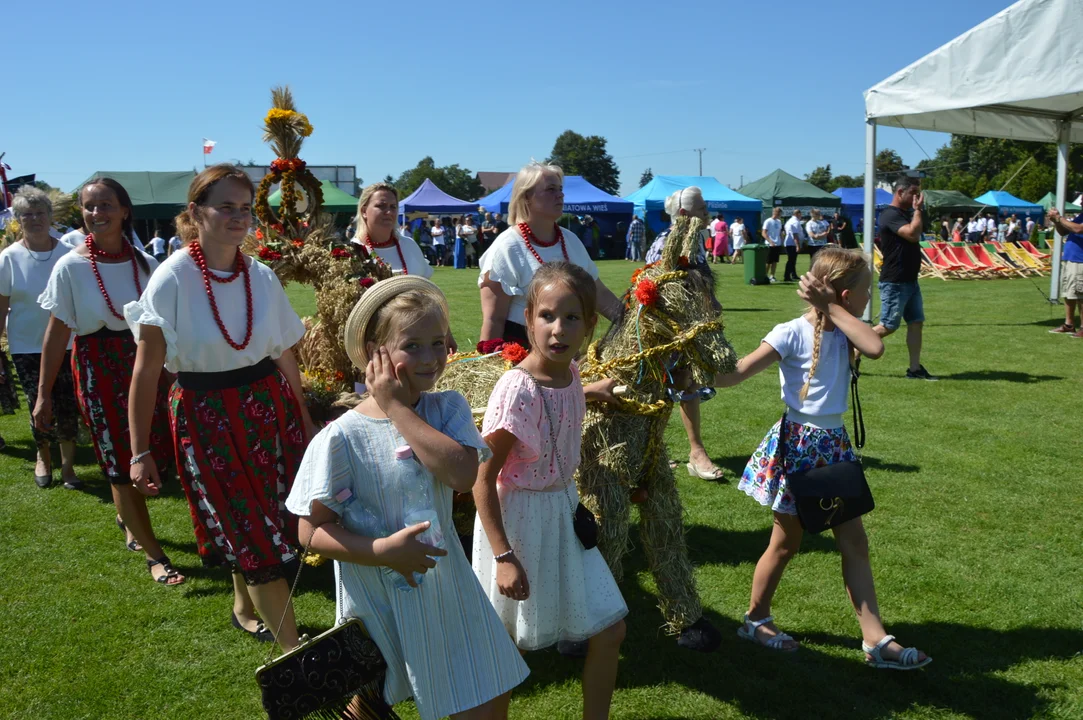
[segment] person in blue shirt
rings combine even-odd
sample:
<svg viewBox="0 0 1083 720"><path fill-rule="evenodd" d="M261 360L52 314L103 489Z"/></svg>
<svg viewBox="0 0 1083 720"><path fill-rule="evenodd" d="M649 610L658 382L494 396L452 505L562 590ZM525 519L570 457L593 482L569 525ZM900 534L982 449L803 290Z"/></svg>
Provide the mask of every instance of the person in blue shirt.
<svg viewBox="0 0 1083 720"><path fill-rule="evenodd" d="M1048 222L1063 236L1061 274L1061 291L1065 305L1065 323L1049 332L1056 334L1070 334L1073 338L1083 339L1083 328L1075 323L1076 309L1083 297L1083 213L1078 214L1070 221L1062 217L1056 209L1052 207L1048 214Z"/></svg>

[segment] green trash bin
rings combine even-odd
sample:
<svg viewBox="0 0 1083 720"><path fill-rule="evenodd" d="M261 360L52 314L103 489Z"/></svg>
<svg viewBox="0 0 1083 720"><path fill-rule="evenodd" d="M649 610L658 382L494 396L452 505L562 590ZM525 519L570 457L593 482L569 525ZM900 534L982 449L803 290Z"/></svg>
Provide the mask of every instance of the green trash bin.
<svg viewBox="0 0 1083 720"><path fill-rule="evenodd" d="M768 284L766 269L766 262L769 246L765 244L746 244L743 249L744 267L744 277L746 284L755 285Z"/></svg>

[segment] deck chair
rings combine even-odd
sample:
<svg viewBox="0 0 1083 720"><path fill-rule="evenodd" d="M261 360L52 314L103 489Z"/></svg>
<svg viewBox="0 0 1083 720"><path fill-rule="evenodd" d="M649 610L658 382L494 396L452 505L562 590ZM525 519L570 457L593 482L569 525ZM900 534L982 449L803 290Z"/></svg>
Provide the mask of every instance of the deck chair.
<svg viewBox="0 0 1083 720"><path fill-rule="evenodd" d="M989 242L984 245L994 256L999 258L1005 264L1020 272L1024 276L1041 275L1036 269L1025 263L1018 261L1014 256L1007 252L1000 243L994 242Z"/></svg>
<svg viewBox="0 0 1083 720"><path fill-rule="evenodd" d="M965 248L957 247L947 243L938 243L937 247L941 252L945 258L954 263L965 268L971 277L978 277L987 278L993 276L994 273L980 266L965 252Z"/></svg>
<svg viewBox="0 0 1083 720"><path fill-rule="evenodd" d="M956 252L964 252L973 260L978 267L991 271L998 277L1004 277L1013 272L999 263L993 261L984 250L981 245L971 244L964 248L957 249Z"/></svg>
<svg viewBox="0 0 1083 720"><path fill-rule="evenodd" d="M965 278L973 276L969 270L955 261L945 256L941 249L932 243L928 243L926 247L921 248L923 254L929 259L930 263L942 273L951 277L958 278Z"/></svg>
<svg viewBox="0 0 1083 720"><path fill-rule="evenodd" d="M1033 270L1039 275L1044 275L1045 266L1039 260L1021 248L1017 247L1012 243L998 243L996 245L1004 252L1010 255L1017 263Z"/></svg>
<svg viewBox="0 0 1083 720"><path fill-rule="evenodd" d="M1019 241L1019 245L1025 250L1035 257L1041 260L1046 261L1051 258L1051 254L1047 253L1043 253L1039 250L1028 240Z"/></svg>
<svg viewBox="0 0 1083 720"><path fill-rule="evenodd" d="M997 253L996 249L990 243L973 245L972 251L977 259L984 264L991 264L1001 268L1006 271L1004 274L1015 273L1022 277L1028 277L1028 274L1016 264L1011 262L1008 258Z"/></svg>

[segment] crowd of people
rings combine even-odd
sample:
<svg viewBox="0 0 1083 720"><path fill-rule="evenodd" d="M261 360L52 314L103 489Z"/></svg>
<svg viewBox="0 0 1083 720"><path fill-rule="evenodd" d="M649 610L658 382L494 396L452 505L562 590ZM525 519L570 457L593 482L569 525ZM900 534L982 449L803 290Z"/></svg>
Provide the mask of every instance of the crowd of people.
<svg viewBox="0 0 1083 720"><path fill-rule="evenodd" d="M176 473L187 497L199 557L233 576L232 625L255 639L291 649L299 643L286 574L303 547L335 560L343 586L335 616L360 618L389 664L383 699L392 704L413 696L421 717L506 718L512 690L530 673L521 653L559 644L585 643L583 717L608 717L628 607L599 550L581 540L575 519L581 431L587 402L619 403L613 379L581 384L576 358L601 316L618 321L624 303L605 285L583 239L556 224L563 212L563 174L556 166L532 163L516 175L506 224L499 214L434 219L418 227L397 225L398 195L393 185L372 184L360 196L353 240L391 266L393 276L368 288L350 314L343 343L368 388L359 405L321 429L309 417L293 347L306 332L273 271L240 251L251 225L254 188L246 173L228 164L209 167L194 178L177 224L177 246L155 234L149 255L136 244L131 200L122 185L108 178L93 179L78 192L86 234L72 246L52 238L49 196L32 187L21 188L13 204L23 237L0 253L0 331L7 331L11 362L0 362L0 397L11 410L14 370L27 396L38 457L34 479L43 489L53 481L49 443L60 444L64 486L79 489L73 465L79 415L89 428L99 467L109 482L126 549L143 555L152 580L170 588L186 581L161 548L145 501ZM773 651L795 652L800 643L775 625L771 603L803 534L787 476L855 458L843 420L857 363L884 354L883 338L907 322L912 378L933 379L920 363L922 312L917 244L926 225L919 182L904 177L880 219L884 264L879 284L884 313L874 328L860 322L872 281L867 257L853 249L849 220L795 211L784 224L778 207L761 226L771 276L785 251L785 280L796 281L808 311L775 327L716 387L732 387L778 363L785 413L753 452L738 487L774 515L770 542L756 566L740 637ZM518 341L527 358L501 378L490 396L480 432L462 395L434 389L456 344L447 299L432 280L434 264L463 267L477 265L482 341ZM843 580L858 620L865 662L876 668L916 669L932 659L895 641L881 623L865 533L859 516L833 528L842 556ZM710 273L709 262L737 261L753 235L741 218L709 217L699 188L687 188L666 199L667 214L699 218L705 225L701 252L690 260L693 271ZM676 393L691 447L688 474L710 480L719 476L700 438L700 403L711 393L694 386ZM474 492L477 509L471 557L454 538L450 501L454 492ZM668 230L643 249L646 229L637 217L628 228L628 259L649 261L665 247ZM810 272L799 278L794 263L799 247L813 255ZM1083 225L1050 215L1060 231L1080 232ZM1079 300L1083 273L1072 274L1073 300Z"/></svg>

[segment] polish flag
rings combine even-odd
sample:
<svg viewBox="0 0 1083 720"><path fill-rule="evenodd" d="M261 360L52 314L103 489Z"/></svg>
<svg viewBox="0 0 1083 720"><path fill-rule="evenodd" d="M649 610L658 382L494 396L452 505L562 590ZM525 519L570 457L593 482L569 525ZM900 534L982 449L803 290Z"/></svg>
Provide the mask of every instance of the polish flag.
<svg viewBox="0 0 1083 720"><path fill-rule="evenodd" d="M215 141L204 138L203 141L203 154L210 154L217 143Z"/></svg>

